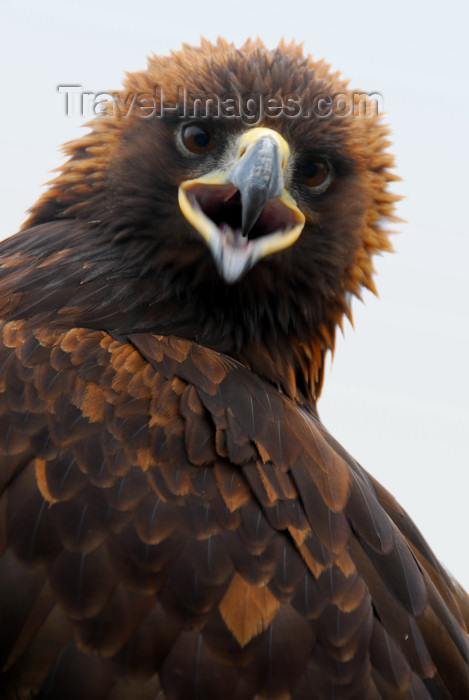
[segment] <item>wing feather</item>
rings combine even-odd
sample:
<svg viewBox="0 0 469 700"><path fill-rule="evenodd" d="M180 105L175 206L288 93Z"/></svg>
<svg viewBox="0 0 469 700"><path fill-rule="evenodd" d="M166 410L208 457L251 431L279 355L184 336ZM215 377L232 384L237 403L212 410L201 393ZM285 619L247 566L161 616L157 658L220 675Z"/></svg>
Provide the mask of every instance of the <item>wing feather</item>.
<svg viewBox="0 0 469 700"><path fill-rule="evenodd" d="M0 540L1 546L0 587L7 593L0 602L2 629L0 690L7 700L40 692L50 700L65 698L71 678L83 678L66 697L126 700L137 687L140 698L196 698L322 700L326 698L464 698L469 695L467 634L460 609L463 593L454 587L403 510L326 432L315 414L306 412L234 360L181 339L140 334L118 339L98 330L38 330L19 322L3 325L0 352Z"/></svg>

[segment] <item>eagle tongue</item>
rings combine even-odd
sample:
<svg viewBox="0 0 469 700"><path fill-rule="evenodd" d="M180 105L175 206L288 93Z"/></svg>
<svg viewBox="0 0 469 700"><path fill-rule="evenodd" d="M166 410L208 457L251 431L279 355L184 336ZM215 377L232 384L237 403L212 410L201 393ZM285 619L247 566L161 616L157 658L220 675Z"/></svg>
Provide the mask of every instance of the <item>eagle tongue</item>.
<svg viewBox="0 0 469 700"><path fill-rule="evenodd" d="M248 239L243 237L242 230L241 228L233 229L227 222L222 222L219 227L220 232L224 236L225 240L231 247L236 248L242 248L248 246Z"/></svg>

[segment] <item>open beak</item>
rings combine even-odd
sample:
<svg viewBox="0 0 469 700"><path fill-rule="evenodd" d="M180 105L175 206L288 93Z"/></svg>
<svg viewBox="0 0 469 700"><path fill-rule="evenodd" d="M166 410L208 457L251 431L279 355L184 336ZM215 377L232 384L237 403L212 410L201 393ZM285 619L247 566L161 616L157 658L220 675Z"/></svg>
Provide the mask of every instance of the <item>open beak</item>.
<svg viewBox="0 0 469 700"><path fill-rule="evenodd" d="M260 127L247 130L239 139L234 163L224 171L213 171L202 177L182 182L179 188L179 203L182 213L195 229L202 235L210 249L219 272L227 283L235 283L261 258L290 246L298 239L306 219L284 187L284 175L290 152L287 142L277 131Z"/></svg>

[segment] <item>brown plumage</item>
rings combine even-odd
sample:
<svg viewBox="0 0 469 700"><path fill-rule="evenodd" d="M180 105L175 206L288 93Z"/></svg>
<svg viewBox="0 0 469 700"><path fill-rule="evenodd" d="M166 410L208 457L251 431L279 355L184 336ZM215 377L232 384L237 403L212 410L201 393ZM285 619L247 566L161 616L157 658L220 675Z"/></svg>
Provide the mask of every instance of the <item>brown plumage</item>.
<svg viewBox="0 0 469 700"><path fill-rule="evenodd" d="M114 101L92 124L91 132L66 147L70 158L33 210L22 231L0 246L0 457L0 697L6 699L75 700L276 700L469 698L468 596L450 580L401 506L324 430L316 411L326 353L333 348L335 330L362 287L373 289L371 256L390 247L382 221L392 220L395 198L388 190L393 162L386 150L388 133L377 115L266 115L255 125L233 114L182 116L174 110L149 118L142 98L120 113ZM149 60L148 70L127 76L120 103L161 86L169 105L182 85L190 96L298 96L310 108L320 96L348 95L346 84L322 62L314 62L293 44L269 51L257 40L238 49L222 41Z"/></svg>

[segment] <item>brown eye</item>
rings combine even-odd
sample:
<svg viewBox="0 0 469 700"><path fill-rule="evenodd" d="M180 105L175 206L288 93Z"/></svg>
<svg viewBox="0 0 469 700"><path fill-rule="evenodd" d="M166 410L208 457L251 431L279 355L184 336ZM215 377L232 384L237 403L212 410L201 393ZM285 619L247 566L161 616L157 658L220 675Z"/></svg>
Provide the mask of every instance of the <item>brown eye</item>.
<svg viewBox="0 0 469 700"><path fill-rule="evenodd" d="M329 183L331 172L330 166L327 160L320 156L314 156L305 163L302 169L302 177L305 185L312 188L319 188L324 189Z"/></svg>
<svg viewBox="0 0 469 700"><path fill-rule="evenodd" d="M182 135L182 142L187 149L193 153L200 154L204 153L212 149L214 145L214 138L210 129L194 124L189 124L183 127L181 137Z"/></svg>

